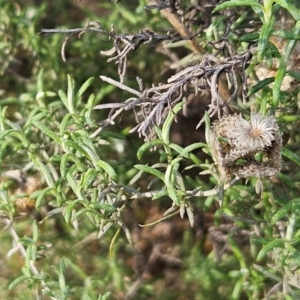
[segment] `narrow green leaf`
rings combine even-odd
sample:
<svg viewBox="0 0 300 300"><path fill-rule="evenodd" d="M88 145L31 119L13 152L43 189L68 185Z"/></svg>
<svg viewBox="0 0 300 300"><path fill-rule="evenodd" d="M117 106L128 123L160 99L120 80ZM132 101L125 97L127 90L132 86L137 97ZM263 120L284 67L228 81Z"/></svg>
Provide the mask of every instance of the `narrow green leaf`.
<svg viewBox="0 0 300 300"><path fill-rule="evenodd" d="M42 273L37 273L35 274L31 277L35 280L43 281L48 280L51 278L46 274Z"/></svg>
<svg viewBox="0 0 300 300"><path fill-rule="evenodd" d="M27 247L28 247L33 244L34 244L34 241L31 237L25 236L21 238L20 237L19 242L20 242Z"/></svg>
<svg viewBox="0 0 300 300"><path fill-rule="evenodd" d="M43 105L44 103L42 101L43 98L48 97L52 97L56 96L56 93L49 91L45 91L47 92L41 91L43 92L38 92L35 97L40 104L40 105L45 106Z"/></svg>
<svg viewBox="0 0 300 300"><path fill-rule="evenodd" d="M172 171L173 167L172 165L168 165L165 175L165 180L164 180L166 184L167 188L169 187L167 186L171 186L173 185L171 175L172 177Z"/></svg>
<svg viewBox="0 0 300 300"><path fill-rule="evenodd" d="M152 200L156 200L162 197L167 196L168 196L169 192L167 191L169 190L163 189L161 190L153 196Z"/></svg>
<svg viewBox="0 0 300 300"><path fill-rule="evenodd" d="M210 140L210 119L208 114L206 110L205 112L205 137L208 144Z"/></svg>
<svg viewBox="0 0 300 300"><path fill-rule="evenodd" d="M177 194L177 192L175 188L175 180L179 163L173 163L173 162L167 167L165 175L165 183L168 191L169 197L173 200L176 205L180 206L180 200Z"/></svg>
<svg viewBox="0 0 300 300"><path fill-rule="evenodd" d="M89 208L82 208L78 211L73 211L75 212L72 217L71 222L72 223L80 217L81 215L91 213L89 217L95 219L95 212Z"/></svg>
<svg viewBox="0 0 300 300"><path fill-rule="evenodd" d="M41 206L43 200L45 199L46 195L50 194L52 190L52 187L47 187L41 191L40 192L35 203L36 210L37 208L38 210Z"/></svg>
<svg viewBox="0 0 300 300"><path fill-rule="evenodd" d="M32 123L32 124L47 135L52 139L58 144L61 145L61 140L56 133L53 132L53 131L43 124L37 121L33 120Z"/></svg>
<svg viewBox="0 0 300 300"><path fill-rule="evenodd" d="M74 141L68 140L64 140L64 143L68 146L80 152L86 156L86 154L87 154L85 150L76 143Z"/></svg>
<svg viewBox="0 0 300 300"><path fill-rule="evenodd" d="M43 96L46 97L54 97L58 95L54 92L50 91L45 91L44 93L43 91Z"/></svg>
<svg viewBox="0 0 300 300"><path fill-rule="evenodd" d="M281 37L286 39L299 40L300 40L300 35L298 34L294 34L296 33L280 30L273 30L272 33L272 35Z"/></svg>
<svg viewBox="0 0 300 300"><path fill-rule="evenodd" d="M167 117L163 125L162 130L162 139L166 145L169 145L170 143L169 134L170 132L170 128L172 124L176 114L181 110L183 106L183 102L179 103L169 112Z"/></svg>
<svg viewBox="0 0 300 300"><path fill-rule="evenodd" d="M25 271L28 272L24 274L30 275L31 278L32 272L30 268L31 267L30 263L32 259L32 244L34 243L33 239L32 242L27 246L25 258L25 265L22 267L26 267L23 272Z"/></svg>
<svg viewBox="0 0 300 300"><path fill-rule="evenodd" d="M28 265L24 265L23 264L22 271L24 274L25 275L26 275L28 279L32 277L32 273L31 272L30 267L26 266Z"/></svg>
<svg viewBox="0 0 300 300"><path fill-rule="evenodd" d="M255 242L257 242L263 245L267 245L269 242L270 241L266 239L258 236L255 236L251 239Z"/></svg>
<svg viewBox="0 0 300 300"><path fill-rule="evenodd" d="M95 150L93 146L92 147L92 148L84 143L80 143L79 145L88 155L92 162L93 162L94 166L97 166L98 162L100 159Z"/></svg>
<svg viewBox="0 0 300 300"><path fill-rule="evenodd" d="M76 181L74 179L72 174L70 173L72 172L68 172L67 171L66 178L70 186L76 195L78 196L79 188ZM80 198L82 197L77 197Z"/></svg>
<svg viewBox="0 0 300 300"><path fill-rule="evenodd" d="M106 139L106 137L122 140L124 140L124 136L122 134L115 132L110 131L103 129L101 132L101 137L105 137Z"/></svg>
<svg viewBox="0 0 300 300"><path fill-rule="evenodd" d="M184 158L180 157L178 157L176 158L173 160L172 160L170 164L174 167L176 166L177 170L179 165L178 163Z"/></svg>
<svg viewBox="0 0 300 300"><path fill-rule="evenodd" d="M117 222L120 227L121 227L124 232L127 239L130 245L134 244L132 242L131 234L130 231L123 221L119 220Z"/></svg>
<svg viewBox="0 0 300 300"><path fill-rule="evenodd" d="M94 80L94 77L90 77L92 78L87 79L80 88L76 94L75 99L76 103L75 104L75 108L77 105L78 101L83 94L90 86Z"/></svg>
<svg viewBox="0 0 300 300"><path fill-rule="evenodd" d="M193 210L191 206L187 206L186 211L188 216L189 222L191 227L195 227L194 226L195 219Z"/></svg>
<svg viewBox="0 0 300 300"><path fill-rule="evenodd" d="M59 214L60 216L63 213L64 209L64 207L58 207L56 208L55 208L49 211L46 216L41 222L44 222L45 220L50 218L54 216L55 215Z"/></svg>
<svg viewBox="0 0 300 300"><path fill-rule="evenodd" d="M93 202L95 203L91 203L89 207L93 207L95 209L102 210L109 213L112 213L117 211L117 208L115 206L104 203L98 202Z"/></svg>
<svg viewBox="0 0 300 300"><path fill-rule="evenodd" d="M96 95L94 94L90 94L90 95L87 101L86 102L85 109L86 107L86 112L84 114L85 117L90 118L91 118L91 114L93 110L94 102L94 101L96 97Z"/></svg>
<svg viewBox="0 0 300 300"><path fill-rule="evenodd" d="M67 108L71 114L75 114L75 100L74 96L75 92L75 85L74 78L73 80L69 74L67 75L68 81L68 85L67 98L68 104Z"/></svg>
<svg viewBox="0 0 300 300"><path fill-rule="evenodd" d="M279 105L282 94L281 90L282 82L285 76L286 69L286 65L284 61L283 63L281 63L279 68L276 74L274 82L273 91L273 103L274 107L277 107Z"/></svg>
<svg viewBox="0 0 300 300"><path fill-rule="evenodd" d="M108 292L103 295L99 295L98 299L96 300L107 300L111 293L112 292Z"/></svg>
<svg viewBox="0 0 300 300"><path fill-rule="evenodd" d="M296 21L299 21L300 19L300 11L296 6L292 4L292 1L282 0L274 0L274 2L275 2L288 11L293 17Z"/></svg>
<svg viewBox="0 0 300 300"><path fill-rule="evenodd" d="M233 234L228 234L227 239L229 245L235 256L238 260L241 268L242 269L246 270L247 269L247 265L243 254L240 248L236 243L233 237Z"/></svg>
<svg viewBox="0 0 300 300"><path fill-rule="evenodd" d="M84 177L83 175L80 182L80 186L82 186L85 190L89 189L95 180L100 171L93 169L88 169L84 175Z"/></svg>
<svg viewBox="0 0 300 300"><path fill-rule="evenodd" d="M60 163L62 158L62 155L54 155L50 157L49 160L51 163Z"/></svg>
<svg viewBox="0 0 300 300"><path fill-rule="evenodd" d="M13 122L8 119L5 118L4 121L5 123L11 127L11 128L17 130L15 131L19 131L22 132L22 128L17 124Z"/></svg>
<svg viewBox="0 0 300 300"><path fill-rule="evenodd" d="M164 152L166 151L162 151L160 152L159 163L163 163L163 162L167 161L169 156L168 153Z"/></svg>
<svg viewBox="0 0 300 300"><path fill-rule="evenodd" d="M175 186L170 185L168 186L167 187L168 195L173 201L176 205L180 206L180 200L178 196L175 188L173 187Z"/></svg>
<svg viewBox="0 0 300 300"><path fill-rule="evenodd" d="M67 96L63 90L59 90L58 93L59 96L66 108L68 108L68 101Z"/></svg>
<svg viewBox="0 0 300 300"><path fill-rule="evenodd" d="M289 176L289 174L286 174L286 175L282 173L279 173L277 176L281 183L285 184L287 187L288 188L294 188L295 184L295 183L294 179Z"/></svg>
<svg viewBox="0 0 300 300"><path fill-rule="evenodd" d="M4 140L6 136L12 135L11 134L16 132L16 130L12 129L8 129L10 130L5 130L0 132L0 140Z"/></svg>
<svg viewBox="0 0 300 300"><path fill-rule="evenodd" d="M300 265L300 255L299 250L295 249L292 245L289 245L287 248L287 250L291 252L293 257L296 261L299 267Z"/></svg>
<svg viewBox="0 0 300 300"><path fill-rule="evenodd" d="M147 187L147 189L151 189L153 186L154 185L161 180L157 177L156 177L152 179L149 183Z"/></svg>
<svg viewBox="0 0 300 300"><path fill-rule="evenodd" d="M241 294L243 289L243 285L245 280L244 276L240 276L242 277L240 278L236 281L236 283L232 292L232 299L236 300L241 298Z"/></svg>
<svg viewBox="0 0 300 300"><path fill-rule="evenodd" d="M250 96L256 93L271 83L273 83L275 79L274 77L268 77L270 78L266 78L260 81L252 87L250 89L248 92L247 96Z"/></svg>
<svg viewBox="0 0 300 300"><path fill-rule="evenodd" d="M42 111L40 106L36 106L38 107L34 107L30 112L26 123L24 126L24 130L26 127L26 129L30 127L32 124L32 122L33 120L38 121L45 119L47 119L49 116L49 111L44 110L44 108Z"/></svg>
<svg viewBox="0 0 300 300"><path fill-rule="evenodd" d="M38 226L36 220L34 220L33 225L33 239L36 243L38 240L38 235L39 237L38 230Z"/></svg>
<svg viewBox="0 0 300 300"><path fill-rule="evenodd" d="M116 181L118 180L118 176L114 169L113 169L111 165L106 162L102 160L99 160L96 164L96 165L104 170L109 176L112 180Z"/></svg>
<svg viewBox="0 0 300 300"><path fill-rule="evenodd" d="M119 4L114 8L118 10L122 17L122 19L127 20L125 21L129 22L134 25L137 24L138 21L137 16L133 11L125 8L121 5Z"/></svg>
<svg viewBox="0 0 300 300"><path fill-rule="evenodd" d="M60 259L59 274L59 284L61 289L65 287L66 286L65 277L65 264L63 259Z"/></svg>
<svg viewBox="0 0 300 300"><path fill-rule="evenodd" d="M207 144L199 142L197 143L195 143L188 146L184 148L184 149L181 154L181 156L185 156L196 149L201 148L206 148L208 147Z"/></svg>
<svg viewBox="0 0 300 300"><path fill-rule="evenodd" d="M192 153L189 154L189 159L191 159L194 164L198 165L202 163L201 159L197 156ZM202 148L202 150L205 154L205 150L209 148ZM208 151L210 151L209 149Z"/></svg>
<svg viewBox="0 0 300 300"><path fill-rule="evenodd" d="M71 154L67 153L66 153L61 157L60 166L60 172L62 177L65 177L69 169L68 165L69 157L71 157Z"/></svg>
<svg viewBox="0 0 300 300"><path fill-rule="evenodd" d="M220 4L216 6L214 10L213 9L213 13L217 11L218 11L229 8L239 6L247 6L256 7L263 11L264 9L262 5L257 2L259 1L249 0L250 1L244 0L230 0L232 1L227 1Z"/></svg>
<svg viewBox="0 0 300 300"><path fill-rule="evenodd" d="M266 115L270 107L269 108L269 103L273 101L270 98L270 89L272 88L266 88L262 90L261 95L261 99L260 112L262 115Z"/></svg>
<svg viewBox="0 0 300 300"><path fill-rule="evenodd" d="M170 142L169 147L174 150L179 154L181 155L182 150L183 152L183 147L180 146L176 144L172 143L171 144Z"/></svg>
<svg viewBox="0 0 300 300"><path fill-rule="evenodd" d="M43 174L43 176L44 176L48 186L50 187L54 187L55 183L50 171L49 170L48 166L47 166L35 155L30 152L28 152L28 156L29 156L33 163L35 163L40 170Z"/></svg>
<svg viewBox="0 0 300 300"><path fill-rule="evenodd" d="M271 220L271 224L273 225L278 221L281 219L291 211L293 207L293 205L297 205L300 204L300 198L297 198L290 201L286 204L279 210L278 210L272 218Z"/></svg>
<svg viewBox="0 0 300 300"><path fill-rule="evenodd" d="M163 181L164 183L164 176L161 172L154 168L148 166L142 165L137 164L137 165L134 166L135 168L144 172L149 173L157 177Z"/></svg>
<svg viewBox="0 0 300 300"><path fill-rule="evenodd" d="M278 117L277 116L277 120L279 123L283 122L287 123L298 122L300 119L300 115L283 115Z"/></svg>
<svg viewBox="0 0 300 300"><path fill-rule="evenodd" d="M287 71L286 74L288 76L290 76L294 78L299 81L300 81L300 73L293 71Z"/></svg>
<svg viewBox="0 0 300 300"><path fill-rule="evenodd" d="M128 186L131 186L135 183L142 177L143 171L142 172L141 170L137 172L130 180L128 184Z"/></svg>
<svg viewBox="0 0 300 300"><path fill-rule="evenodd" d="M8 287L9 290L13 289L13 288L21 282L29 278L28 277L28 276L24 274L25 275L22 275L17 278L10 283Z"/></svg>
<svg viewBox="0 0 300 300"><path fill-rule="evenodd" d="M282 155L293 161L297 164L300 165L300 158L296 153L292 152L286 148L282 148Z"/></svg>
<svg viewBox="0 0 300 300"><path fill-rule="evenodd" d="M258 271L263 274L265 278L269 278L273 280L275 281L273 282L278 282L282 281L282 277L280 273L280 275L276 275L272 272L274 271L268 267L265 268L259 265L253 264L253 267Z"/></svg>
<svg viewBox="0 0 300 300"><path fill-rule="evenodd" d="M270 251L275 248L279 247L283 247L285 242L283 239L279 238L277 238L266 245L261 249L257 256L257 261L259 261L263 259L269 251Z"/></svg>
<svg viewBox="0 0 300 300"><path fill-rule="evenodd" d="M29 141L23 132L24 131L20 131L14 130L10 132L10 135L17 137L22 143L24 147L24 148L28 148L30 144Z"/></svg>
<svg viewBox="0 0 300 300"><path fill-rule="evenodd" d="M241 42L246 41L254 41L259 39L259 34L257 33L249 33L251 34L246 34L240 37L239 39Z"/></svg>
<svg viewBox="0 0 300 300"><path fill-rule="evenodd" d="M276 75L274 84L273 95L274 106L277 107L280 101L281 95L281 88L282 82L286 72L286 67L296 43L296 40L289 40L284 49L283 54L280 60L279 68ZM295 26L294 25L293 33L295 34L299 34L300 32L300 23L299 19L296 18L297 22ZM282 0L282 3L286 3L286 1ZM299 10L297 10L298 12L299 14Z"/></svg>
<svg viewBox="0 0 300 300"><path fill-rule="evenodd" d="M263 59L263 55L267 47L273 26L275 22L275 19L273 15L271 19L269 22L263 24L261 28L261 32L259 37L257 49L258 55L258 60L262 60Z"/></svg>
<svg viewBox="0 0 300 300"><path fill-rule="evenodd" d="M79 199L75 200L72 200L70 204L68 205L67 206L64 211L63 216L64 214L65 222L68 224L70 224L72 216L73 211L75 206L79 203L82 203L83 201Z"/></svg>
<svg viewBox="0 0 300 300"><path fill-rule="evenodd" d="M30 254L31 260L35 262L37 259L37 246L35 242L34 245L33 243L30 249Z"/></svg>
<svg viewBox="0 0 300 300"><path fill-rule="evenodd" d="M160 140L163 140L162 135L162 131L160 127L159 126L155 126L154 129L156 134Z"/></svg>
<svg viewBox="0 0 300 300"><path fill-rule="evenodd" d="M138 150L137 153L137 158L140 159L141 159L142 155L149 149L155 146L160 145L164 143L163 141L159 139L154 139L156 140L152 140L149 142L144 143Z"/></svg>
<svg viewBox="0 0 300 300"><path fill-rule="evenodd" d="M60 133L60 135L63 136L63 135L67 130L67 128L70 124L71 126L70 118L73 124L74 121L72 119L72 115L69 113L65 115L60 124L60 129L59 127Z"/></svg>

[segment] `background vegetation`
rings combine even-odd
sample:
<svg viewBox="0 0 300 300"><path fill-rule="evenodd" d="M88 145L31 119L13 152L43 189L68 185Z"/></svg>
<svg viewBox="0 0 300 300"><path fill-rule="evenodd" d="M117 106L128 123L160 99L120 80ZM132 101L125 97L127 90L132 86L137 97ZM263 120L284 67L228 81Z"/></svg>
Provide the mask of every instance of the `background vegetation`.
<svg viewBox="0 0 300 300"><path fill-rule="evenodd" d="M299 150L299 47L300 13L298 1L276 0L231 0L219 5L219 1L144 2L124 1L117 3L97 1L8 1L0 0L0 160L1 164L0 201L1 232L0 263L0 298L6 299L300 299L299 214L300 161ZM221 114L241 113L247 120L252 110L266 116L275 115L282 137L282 168L278 176L237 179L231 184L222 181L211 157L211 145L205 143L210 124ZM147 126L144 122L156 105L143 106L148 100L168 93L175 81L180 87L162 107L160 118L153 118ZM187 77L191 72L178 73L200 63L206 73L197 81ZM161 88L134 105L131 97L156 87ZM82 28L74 34L63 32L49 34L42 29L67 29ZM125 56L108 62L115 53L120 54L130 42L135 45ZM224 102L234 95L228 105L212 103L216 92ZM119 52L111 52L113 45Z"/></svg>

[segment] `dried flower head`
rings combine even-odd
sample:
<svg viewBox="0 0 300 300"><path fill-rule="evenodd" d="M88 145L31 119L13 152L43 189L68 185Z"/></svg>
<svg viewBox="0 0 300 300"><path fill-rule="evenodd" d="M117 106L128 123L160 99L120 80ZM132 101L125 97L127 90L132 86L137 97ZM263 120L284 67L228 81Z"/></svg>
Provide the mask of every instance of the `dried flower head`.
<svg viewBox="0 0 300 300"><path fill-rule="evenodd" d="M274 135L278 128L275 121L274 117L263 117L259 114L255 113L251 113L250 121L248 121L239 116L238 125L236 129L232 132L233 140L234 138L234 143L236 147L241 147L244 145L246 145L252 149L261 150L272 145L272 141L274 141Z"/></svg>
<svg viewBox="0 0 300 300"><path fill-rule="evenodd" d="M220 120L215 121L211 129L208 143L210 144L214 160L219 170L220 175L223 180L227 180L234 176L245 177L254 176L258 177L273 176L277 174L281 167L281 154L282 142L278 126L274 117L264 117L256 113L251 113L250 120L246 120L240 115L231 115L222 117Z"/></svg>

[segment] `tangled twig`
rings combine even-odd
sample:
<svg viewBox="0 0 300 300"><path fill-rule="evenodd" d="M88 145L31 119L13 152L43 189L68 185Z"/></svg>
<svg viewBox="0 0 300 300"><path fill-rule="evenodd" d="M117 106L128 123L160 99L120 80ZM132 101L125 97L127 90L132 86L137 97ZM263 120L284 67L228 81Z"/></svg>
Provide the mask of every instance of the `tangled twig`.
<svg viewBox="0 0 300 300"><path fill-rule="evenodd" d="M236 56L223 59L219 59L212 55L206 55L200 63L186 68L169 78L166 84L160 84L144 90L145 91L136 90L112 79L105 76L99 76L102 80L114 85L119 88L129 92L134 96L121 103L102 104L95 107L95 109L105 109L110 108L109 117L99 126L102 128L107 125L112 123L118 115L127 110L141 108L134 111L138 125L130 131L132 132L137 131L148 140L152 139L155 135L154 126L158 126L163 123L169 111L182 99L182 95L192 89L195 95L199 90L209 88L211 92L211 102L207 113L211 116L220 112L221 108L235 98L238 92L237 68L245 68L245 61L249 59L250 51ZM232 79L231 82L233 90L227 102L220 96L218 88L219 84L219 78L221 73L228 73ZM246 100L246 87L243 87L243 99ZM204 116L199 122L198 127L204 122ZM243 86L247 83L243 81ZM143 120L139 122L142 116Z"/></svg>
<svg viewBox="0 0 300 300"><path fill-rule="evenodd" d="M77 33L79 37L83 34L87 32L92 32L100 34L100 38L103 39L105 36L108 41L113 41L113 46L110 50L106 51L101 51L101 55L109 56L108 62L114 61L118 66L118 73L120 77L120 81L123 82L126 70L127 64L127 59L129 54L135 51L143 44L147 44L153 46L164 41L172 41L174 42L179 40L178 36L169 32L165 35L156 33L148 28L140 30L138 33L130 34L121 34L117 33L113 24L110 31L104 30L101 23L93 21L87 24L85 28L65 29L42 29L39 35L48 35L58 33L68 34L62 46L61 52L62 58L65 62L66 58L65 53L65 48L67 43L71 36ZM194 37L192 36L186 36L185 39L191 39Z"/></svg>

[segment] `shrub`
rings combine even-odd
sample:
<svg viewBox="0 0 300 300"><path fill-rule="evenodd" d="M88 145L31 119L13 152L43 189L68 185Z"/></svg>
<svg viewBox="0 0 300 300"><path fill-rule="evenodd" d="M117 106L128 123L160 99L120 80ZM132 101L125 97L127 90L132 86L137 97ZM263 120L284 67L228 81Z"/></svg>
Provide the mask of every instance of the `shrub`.
<svg viewBox="0 0 300 300"><path fill-rule="evenodd" d="M34 6L1 1L1 53L3 80L1 86L1 190L0 211L5 230L2 235L5 246L1 252L11 258L0 263L13 265L1 274L1 282L9 288L3 291L3 297L27 298L34 290L38 299L49 297L53 299L107 299L110 295L116 299L205 299L209 298L228 299L295 299L299 297L298 212L299 159L298 148L298 47L300 11L297 6L287 1L254 1L231 0L219 3L151 2L143 9L144 4L103 4L107 17L101 24L89 10L84 11L94 20L83 20L81 25L64 24L66 28L44 29L49 9L64 14L64 5L69 4L69 14L76 17L66 21L75 23L78 10L72 3ZM163 30L169 21L172 29ZM29 291L21 293L25 283ZM163 284L158 278L163 274ZM112 61L118 66L112 69Z"/></svg>

